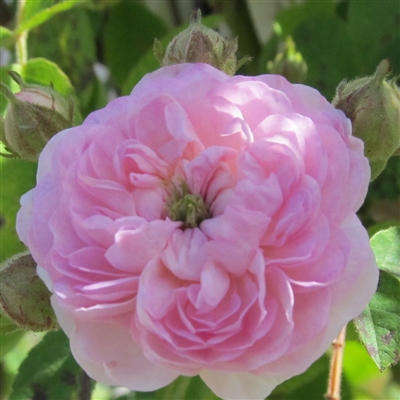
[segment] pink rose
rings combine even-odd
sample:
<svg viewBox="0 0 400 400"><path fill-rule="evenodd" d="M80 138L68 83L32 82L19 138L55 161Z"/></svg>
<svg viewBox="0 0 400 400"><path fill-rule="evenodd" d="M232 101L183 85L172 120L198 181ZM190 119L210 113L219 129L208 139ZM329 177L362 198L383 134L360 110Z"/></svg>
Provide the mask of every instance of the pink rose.
<svg viewBox="0 0 400 400"><path fill-rule="evenodd" d="M199 375L216 394L225 399L260 399L268 395L277 384L306 370L326 349L344 325L362 311L377 288L378 272L366 232L355 214L364 200L371 174L361 140L351 136L351 122L312 88L288 83L283 77L267 75L256 77L230 76L205 64L181 64L162 68L144 77L129 96L117 99L103 109L91 114L82 125L59 133L49 142L40 157L36 188L24 195L16 229L39 265L39 273L53 291L52 301L61 325L69 337L74 356L91 377L103 383L124 386L137 391L153 391L168 384L180 375Z"/></svg>

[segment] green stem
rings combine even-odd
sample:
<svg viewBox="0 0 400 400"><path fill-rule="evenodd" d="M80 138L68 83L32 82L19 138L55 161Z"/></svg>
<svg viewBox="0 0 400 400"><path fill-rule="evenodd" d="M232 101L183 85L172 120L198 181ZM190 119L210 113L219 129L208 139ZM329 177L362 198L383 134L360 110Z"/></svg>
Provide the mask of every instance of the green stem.
<svg viewBox="0 0 400 400"><path fill-rule="evenodd" d="M247 4L245 0L234 0L230 1L222 0L207 0L215 12L221 13L225 16L226 20L234 35L238 37L238 58L247 55L253 58L252 62L249 63L244 66L246 73L253 75L258 74L258 60L261 50L261 45L258 39Z"/></svg>
<svg viewBox="0 0 400 400"><path fill-rule="evenodd" d="M28 59L27 48L27 40L28 32L24 31L19 33L16 41L16 53L17 63L21 65L25 65ZM17 30L20 25L22 21L26 0L19 0L17 4L17 13L16 17L17 23Z"/></svg>

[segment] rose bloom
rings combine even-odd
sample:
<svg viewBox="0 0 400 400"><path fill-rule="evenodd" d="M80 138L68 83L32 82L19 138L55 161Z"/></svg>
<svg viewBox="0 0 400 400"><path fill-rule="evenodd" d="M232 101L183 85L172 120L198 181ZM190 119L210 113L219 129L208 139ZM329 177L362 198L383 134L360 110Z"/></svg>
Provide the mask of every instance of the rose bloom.
<svg viewBox="0 0 400 400"><path fill-rule="evenodd" d="M378 271L366 231L355 214L365 198L371 171L363 154L363 142L351 135L351 122L313 88L288 83L282 76L266 75L256 77L230 76L206 64L181 64L165 67L145 76L129 96L118 98L103 109L90 114L82 125L63 131L51 139L40 156L36 187L23 196L16 230L38 264L38 273L53 291L52 302L60 324L70 340L73 355L86 372L97 381L141 391L154 391L181 376L199 375L216 394L225 399L261 399L268 395L279 383L306 370L325 351L344 325L363 310L377 287Z"/></svg>

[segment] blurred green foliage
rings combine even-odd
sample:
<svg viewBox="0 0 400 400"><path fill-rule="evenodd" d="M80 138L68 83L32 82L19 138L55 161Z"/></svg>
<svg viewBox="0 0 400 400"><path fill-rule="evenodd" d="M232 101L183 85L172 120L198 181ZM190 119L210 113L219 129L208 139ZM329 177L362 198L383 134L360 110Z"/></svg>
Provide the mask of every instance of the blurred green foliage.
<svg viewBox="0 0 400 400"><path fill-rule="evenodd" d="M1 4L0 46L8 50L10 55L9 64L0 66L0 81L10 86L14 91L19 90L6 73L11 69L18 71L28 83L53 84L58 91L78 98L83 119L92 111L104 106L116 95L128 94L143 75L158 68L158 63L151 52L155 36L165 45L186 26L187 18L177 24L177 13L168 21L141 1L115 0L14 0ZM254 57L255 62L240 69L241 74L267 74L267 63L278 55L289 35L308 66L308 74L304 83L316 88L330 100L341 80L372 74L383 57L390 60L395 75L400 75L400 1L334 0L294 2L273 16L273 33L266 42L260 44L254 36L254 24L244 0L237 0L237 9L215 0L203 3L205 11L215 11L210 15L204 14L203 23L212 28L221 28L235 36L240 35L240 54ZM61 333L49 333L40 345L34 348L22 364L14 385L13 399L33 398L32 388L44 389L49 398L76 398L70 382L79 380L80 370L70 357L66 337ZM343 399L394 399L400 397L400 378L390 371L400 372L398 368L388 369L381 374L350 326L344 361ZM35 185L36 165L25 161L0 158L0 261L24 249L15 232L15 221L21 195ZM374 224L400 225L400 156L389 161L385 171L371 184L367 199L360 213L363 223L374 231ZM328 356L323 356L307 372L280 385L271 395L271 399L320 399L324 395L328 373ZM104 399L117 398L121 400L146 399L217 399L199 378L181 377L168 387L152 393L132 393L118 396L110 389L105 390ZM18 342L23 335L21 331L5 336L5 328L0 333L0 400L8 398L7 390L15 376L5 361L14 350L18 354ZM382 274L381 289L372 305L379 320L384 312L395 313L399 303L385 290L390 286L398 289L399 281L395 274L384 270ZM382 255L394 250L390 244L399 240L373 236ZM4 115L7 104L5 99L0 93L0 113ZM388 309L382 307L379 297L383 297ZM391 363L394 357L390 356L383 367ZM0 326L7 327L7 321L2 320ZM24 34L27 52L24 57ZM178 2L166 1L170 6Z"/></svg>

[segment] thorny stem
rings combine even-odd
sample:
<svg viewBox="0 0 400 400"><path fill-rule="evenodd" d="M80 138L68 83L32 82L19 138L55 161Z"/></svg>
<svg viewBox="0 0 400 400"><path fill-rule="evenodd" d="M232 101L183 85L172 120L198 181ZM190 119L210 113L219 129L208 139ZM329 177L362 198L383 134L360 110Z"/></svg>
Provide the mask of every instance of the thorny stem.
<svg viewBox="0 0 400 400"><path fill-rule="evenodd" d="M345 343L346 331L346 325L341 331L337 337L333 342L333 350L331 358L330 369L328 384L328 388L327 392L325 396L326 400L341 400L341 396L340 392L341 388L342 364Z"/></svg>
<svg viewBox="0 0 400 400"><path fill-rule="evenodd" d="M16 52L17 62L21 65L25 65L28 59L27 50L27 37L28 31L24 31L19 33L16 41ZM17 27L21 24L23 16L26 0L19 0L17 4L18 4L17 13Z"/></svg>

